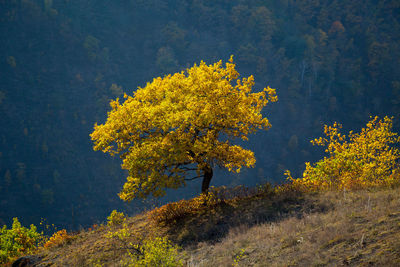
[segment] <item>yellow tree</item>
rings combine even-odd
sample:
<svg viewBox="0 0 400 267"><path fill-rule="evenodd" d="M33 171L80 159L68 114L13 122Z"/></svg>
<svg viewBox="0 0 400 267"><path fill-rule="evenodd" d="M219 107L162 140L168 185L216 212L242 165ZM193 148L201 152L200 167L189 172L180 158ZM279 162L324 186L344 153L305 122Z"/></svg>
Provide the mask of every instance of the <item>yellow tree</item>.
<svg viewBox="0 0 400 267"><path fill-rule="evenodd" d="M101 150L112 155L119 154L122 160L122 168L128 170L128 177L119 195L121 199L129 201L138 197L143 198L149 195L164 196L166 188L177 188L185 185L185 181L202 178L202 193L207 192L213 175L213 167L219 166L238 173L243 166L250 167L254 165L255 159L253 152L231 142L237 138L247 140L249 134L259 129L269 129L271 126L267 118L263 117L261 111L268 103L277 101L275 90L268 87L260 92L251 92L255 82L253 76L240 79L232 57L224 66L221 61L207 66L204 61L179 73L156 78L150 83L134 92L133 96L124 95L125 101L121 104L118 98L110 103L112 108L105 123L100 125L95 125L91 137L94 142L94 150Z"/></svg>

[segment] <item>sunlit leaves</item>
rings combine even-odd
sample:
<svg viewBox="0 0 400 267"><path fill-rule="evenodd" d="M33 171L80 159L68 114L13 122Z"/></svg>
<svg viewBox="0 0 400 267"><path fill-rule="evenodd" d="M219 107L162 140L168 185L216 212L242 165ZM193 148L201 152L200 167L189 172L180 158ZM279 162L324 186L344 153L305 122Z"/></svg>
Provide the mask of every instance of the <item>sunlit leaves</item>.
<svg viewBox="0 0 400 267"><path fill-rule="evenodd" d="M157 196L164 195L164 188L177 188L185 184L185 178L190 177L190 171L197 171L194 175L199 175L204 168L217 165L238 172L242 166L249 167L254 166L255 160L253 152L231 143L236 137L247 141L248 135L260 129L269 129L271 126L267 118L262 117L261 111L268 103L277 101L275 90L268 87L262 91L253 94L254 76L240 79L232 58L223 67L222 61L209 65L202 62L181 72L154 79L144 87L139 89L131 96L125 95L123 104L118 98L110 103L112 108L105 124L96 125L91 137L95 144L94 149L109 153L112 155L119 154L122 160L122 168L130 171L120 197L125 200L130 200L136 197L145 197L150 194Z"/></svg>
<svg viewBox="0 0 400 267"><path fill-rule="evenodd" d="M43 246L45 248L49 248L58 246L63 244L67 241L73 237L67 233L66 229L62 229L54 233L49 239Z"/></svg>
<svg viewBox="0 0 400 267"><path fill-rule="evenodd" d="M344 135L340 133L341 125L335 122L332 126L325 126L324 130L326 137L321 137L311 141L314 145L326 146L325 152L329 154L329 156L318 162L314 166L307 162L305 170L303 174L303 178L293 179L288 171L284 174L292 180L294 184L312 190L335 189L349 189L391 185L399 182L399 166L400 152L396 146L400 141L398 134L391 131L392 127L392 119L387 117L381 120L377 117L371 119L360 133L349 132L348 136Z"/></svg>
<svg viewBox="0 0 400 267"><path fill-rule="evenodd" d="M13 258L25 253L32 253L36 249L38 244L44 240L44 237L42 233L37 232L37 228L32 223L29 228L23 227L17 218L13 218L13 221L11 229L7 229L7 225L3 225L0 229L0 264L5 264Z"/></svg>

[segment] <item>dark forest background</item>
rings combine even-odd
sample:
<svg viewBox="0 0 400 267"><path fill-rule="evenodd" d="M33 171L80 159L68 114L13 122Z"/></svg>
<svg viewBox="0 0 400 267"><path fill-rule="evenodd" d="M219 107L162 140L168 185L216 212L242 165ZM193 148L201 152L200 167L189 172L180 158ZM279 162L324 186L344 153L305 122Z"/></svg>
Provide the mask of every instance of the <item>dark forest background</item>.
<svg viewBox="0 0 400 267"><path fill-rule="evenodd" d="M109 101L144 85L153 78L184 69L202 60L209 64L219 60L227 61L232 53L242 76L254 74L256 82L255 90L260 90L268 85L277 89L279 100L264 112L274 126L267 132L261 132L251 137L245 146L255 151L257 162L256 167L235 175L219 170L211 184L233 186L240 184L254 185L266 182L283 182L283 170L289 169L296 175L301 175L305 161L314 161L321 156L322 150L311 146L308 140L322 135L323 125L337 121L343 124L345 130L361 128L368 121L370 115L395 116L395 130L399 130L400 91L400 1L396 0L280 0L215 0L209 1L185 0L0 0L0 224L10 224L11 218L17 216L24 224L37 223L44 217L49 222L68 229L77 229L101 221L115 208L131 214L159 202L155 200L137 201L125 204L116 196L125 180L119 159L93 151L89 135L95 122L103 123L107 114ZM176 200L200 193L200 185L194 181L186 188L168 192L168 196L160 201Z"/></svg>

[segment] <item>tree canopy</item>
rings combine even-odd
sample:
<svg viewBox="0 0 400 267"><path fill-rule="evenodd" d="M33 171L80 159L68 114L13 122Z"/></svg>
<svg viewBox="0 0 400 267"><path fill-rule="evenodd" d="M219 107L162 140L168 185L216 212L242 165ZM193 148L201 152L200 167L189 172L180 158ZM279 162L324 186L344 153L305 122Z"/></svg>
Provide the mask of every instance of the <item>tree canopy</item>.
<svg viewBox="0 0 400 267"><path fill-rule="evenodd" d="M203 177L202 192L207 192L213 173L213 167L219 166L239 173L242 166L250 167L255 164L254 152L232 143L234 139L248 140L248 135L259 129L269 129L271 126L267 118L263 117L261 111L268 103L277 101L275 90L268 87L260 92L252 92L254 76L240 79L232 57L223 67L222 61L209 65L203 62L178 73L156 78L150 83L134 92L133 96L124 95L125 100L121 104L118 98L110 103L112 108L105 123L100 125L96 123L91 137L94 142L94 149L113 155L119 154L122 160L122 168L128 170L129 174L119 198L129 201L137 197L146 197L150 194L157 196L165 195L165 188L177 188L185 185L185 181Z"/></svg>

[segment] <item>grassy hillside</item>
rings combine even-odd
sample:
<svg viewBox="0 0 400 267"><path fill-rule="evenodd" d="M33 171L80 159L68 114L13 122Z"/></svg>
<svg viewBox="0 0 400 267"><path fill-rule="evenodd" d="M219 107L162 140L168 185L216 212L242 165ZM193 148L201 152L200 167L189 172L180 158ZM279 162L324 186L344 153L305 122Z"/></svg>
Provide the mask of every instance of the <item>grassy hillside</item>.
<svg viewBox="0 0 400 267"><path fill-rule="evenodd" d="M16 218L11 230L2 227L0 256L8 260L22 253L30 253L38 242L40 246L31 260L38 266L342 266L347 265L400 266L400 170L398 166L400 151L390 144L400 143L397 133L391 132L391 118L380 120L375 116L360 133L350 132L348 142L339 131L339 125L325 126L325 134L329 139L318 138L312 142L328 146L329 155L315 164L307 163L302 177L294 179L287 170L288 183L274 188L269 184L252 188L241 186L228 189L224 187L211 188L208 192L192 199L173 202L129 218L114 210L107 219L107 223L73 234L68 234L65 230L57 231L50 239L35 233L37 229L31 225L31 230L21 228Z"/></svg>
<svg viewBox="0 0 400 267"><path fill-rule="evenodd" d="M130 218L120 225L100 225L94 229L82 231L47 249L43 249L36 254L40 259L37 266L120 266L131 257L127 252L135 253L134 244L141 244L143 240L160 236L166 236L175 244L180 245L179 256L185 266L364 266L400 266L400 192L398 188L351 191L334 191L318 193L303 193L293 190L286 190L281 193L274 193L269 187L258 190L233 190L231 197L200 209L195 212L181 216L172 216L172 220L156 221L152 210Z"/></svg>
<svg viewBox="0 0 400 267"><path fill-rule="evenodd" d="M252 226L241 225L231 229L227 235L221 241L210 246L205 243L199 244L190 250L191 259L194 265L207 266L231 266L233 259L240 257L241 249L245 249L239 262L239 266L327 266L348 265L357 266L364 265L387 266L400 266L400 226L399 189L373 192L363 191L346 194L342 192L331 192L314 195L299 196L297 205L274 221L268 221Z"/></svg>

